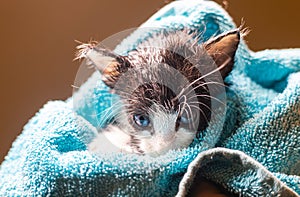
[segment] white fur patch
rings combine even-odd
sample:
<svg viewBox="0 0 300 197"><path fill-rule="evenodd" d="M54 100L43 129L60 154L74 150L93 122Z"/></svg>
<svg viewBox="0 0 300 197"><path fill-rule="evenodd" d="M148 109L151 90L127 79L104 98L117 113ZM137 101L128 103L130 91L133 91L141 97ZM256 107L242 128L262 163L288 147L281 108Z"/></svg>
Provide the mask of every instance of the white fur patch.
<svg viewBox="0 0 300 197"><path fill-rule="evenodd" d="M97 137L91 142L88 146L89 151L99 154L107 153L120 152L130 152L131 154L132 150L129 144L130 140L130 136L122 131L119 127L111 125L109 125L106 129L98 133Z"/></svg>
<svg viewBox="0 0 300 197"><path fill-rule="evenodd" d="M178 131L175 131L177 116L177 114L170 114L163 110L158 106L153 106L153 110L149 110L151 125L151 127L140 130L135 131L136 133L135 138L139 141L138 145L140 150L144 153L153 156L158 156L165 153L170 150L184 148L190 145L195 137L196 132L188 130L189 129L179 127ZM90 151L99 154L118 152L137 153L138 151L133 149L135 148L130 145L131 138L129 134L136 129L131 126L128 121L125 113L122 109L118 119L119 123L118 125L110 125L105 129L99 132L96 138L90 143L88 147Z"/></svg>
<svg viewBox="0 0 300 197"><path fill-rule="evenodd" d="M174 149L178 149L187 147L193 140L195 136L195 132L190 131L184 128L180 128L176 131L175 131L177 116L177 114L173 114L167 113L162 110L157 110L157 113L152 113L150 117L152 122L154 131L153 135L149 138L138 138L140 141L140 149L145 153L153 156L157 156L165 153L170 150Z"/></svg>

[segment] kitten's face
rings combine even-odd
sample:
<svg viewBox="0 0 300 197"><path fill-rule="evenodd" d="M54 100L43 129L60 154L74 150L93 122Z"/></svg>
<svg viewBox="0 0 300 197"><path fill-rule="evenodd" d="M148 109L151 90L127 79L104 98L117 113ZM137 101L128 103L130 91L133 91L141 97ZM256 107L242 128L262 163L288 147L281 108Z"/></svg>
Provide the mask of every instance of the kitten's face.
<svg viewBox="0 0 300 197"><path fill-rule="evenodd" d="M197 105L198 102L205 103L206 106L210 106L210 100L206 97L203 99L196 98L185 99L188 95L183 93L182 95L175 94L171 89L158 83L147 84L142 85L137 88L129 95L120 93L122 100L122 108L120 108L120 114L116 118L116 124L125 131L129 133L132 139L131 144L134 153L135 152L146 154L157 155L161 154L171 149L176 149L186 147L190 144L195 137L197 132L205 128L210 117L210 113L209 108L204 108L202 113L198 110ZM178 86L178 91L174 88L177 93L181 87L181 84L177 82ZM196 88L197 92L201 92L201 88ZM203 90L203 95L207 92Z"/></svg>
<svg viewBox="0 0 300 197"><path fill-rule="evenodd" d="M122 128L126 128L126 130L131 132L132 139L134 152L146 154L157 155L164 153L171 149L175 149L187 147L192 141L195 137L196 131L197 130L189 128L188 123L189 120L186 117L178 115L178 112L174 111L166 111L164 107L159 105L154 104L153 109L146 113L127 113L123 115L128 118L128 122L121 119L119 123ZM137 145L133 144L137 142Z"/></svg>
<svg viewBox="0 0 300 197"><path fill-rule="evenodd" d="M129 52L127 56L119 56L106 50L95 48L88 52L87 56L102 74L102 79L112 90L112 91L120 96L120 103L116 104L119 112L116 116L112 127L125 132L129 137L126 143L130 149L126 148L127 151L143 154L159 155L171 149L175 149L187 147L191 143L195 137L205 129L209 123L211 116L211 97L207 83L203 77L208 73L204 73L202 67L211 67L214 63L218 67L222 77L225 78L231 70L233 65L234 57L239 41L239 31L235 30L222 35L215 38L195 49L186 47L186 43L193 39L193 35L173 33L166 35L158 35L141 44L135 51ZM154 42L157 47L150 47Z"/></svg>

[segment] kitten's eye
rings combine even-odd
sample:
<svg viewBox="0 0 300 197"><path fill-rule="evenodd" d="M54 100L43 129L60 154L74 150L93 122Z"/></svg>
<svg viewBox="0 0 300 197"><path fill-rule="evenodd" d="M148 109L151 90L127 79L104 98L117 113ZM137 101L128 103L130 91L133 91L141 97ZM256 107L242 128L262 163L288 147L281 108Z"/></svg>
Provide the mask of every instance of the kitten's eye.
<svg viewBox="0 0 300 197"><path fill-rule="evenodd" d="M187 124L189 123L189 119L185 116L182 116L178 117L178 120L180 123Z"/></svg>
<svg viewBox="0 0 300 197"><path fill-rule="evenodd" d="M134 122L139 126L141 127L145 127L149 126L150 122L149 117L144 115L136 114L134 114L133 117Z"/></svg>

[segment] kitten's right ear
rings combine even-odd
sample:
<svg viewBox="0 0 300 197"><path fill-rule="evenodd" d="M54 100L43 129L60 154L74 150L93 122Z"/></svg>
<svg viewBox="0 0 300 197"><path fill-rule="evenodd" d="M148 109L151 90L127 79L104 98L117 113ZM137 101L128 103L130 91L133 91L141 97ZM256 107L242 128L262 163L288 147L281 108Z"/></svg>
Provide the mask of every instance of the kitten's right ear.
<svg viewBox="0 0 300 197"><path fill-rule="evenodd" d="M240 29L236 29L231 31L222 34L211 39L204 44L204 46L208 54L212 57L216 64L220 68L220 72L223 78L225 78L231 71L233 67L234 63L235 56L240 40Z"/></svg>
<svg viewBox="0 0 300 197"><path fill-rule="evenodd" d="M127 71L129 67L129 63L125 60L123 56L120 56L116 54L109 50L100 48L93 48L89 50L88 50L85 56L90 63L91 64L101 73L102 77L102 81L109 87L113 89L121 74Z"/></svg>

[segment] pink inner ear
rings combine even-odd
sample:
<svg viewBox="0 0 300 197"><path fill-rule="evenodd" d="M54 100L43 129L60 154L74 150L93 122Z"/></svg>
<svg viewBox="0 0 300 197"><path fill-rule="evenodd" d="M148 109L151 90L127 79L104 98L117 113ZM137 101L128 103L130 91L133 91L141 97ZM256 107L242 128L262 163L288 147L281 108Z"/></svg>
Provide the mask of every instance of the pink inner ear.
<svg viewBox="0 0 300 197"><path fill-rule="evenodd" d="M220 71L221 74L224 79L228 74L229 74L233 67L235 54L239 44L240 39L240 35L239 30L238 30L223 34L209 41L204 45L207 52L213 59L216 63L217 67L224 66Z"/></svg>
<svg viewBox="0 0 300 197"><path fill-rule="evenodd" d="M100 72L102 76L102 80L105 84L111 88L113 88L117 80L121 73L122 69L122 64L120 61L119 63L120 57L109 50L100 48L92 48L87 52L85 56L88 61L87 62L92 65Z"/></svg>
<svg viewBox="0 0 300 197"><path fill-rule="evenodd" d="M118 68L119 68L119 63L114 61L115 62L112 62L107 66L105 68L102 72L102 80L105 84L111 88L114 88L115 84L119 77L121 73L120 72Z"/></svg>

